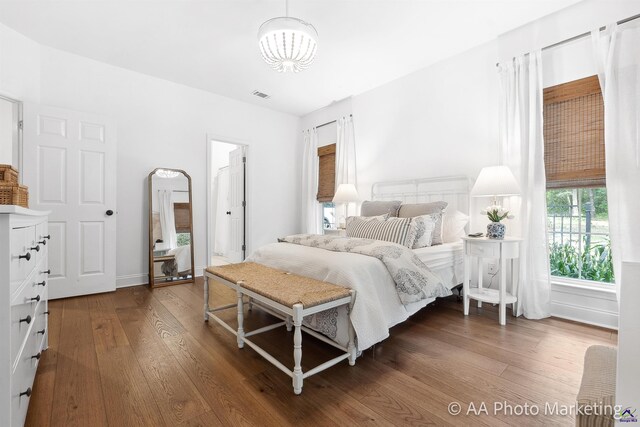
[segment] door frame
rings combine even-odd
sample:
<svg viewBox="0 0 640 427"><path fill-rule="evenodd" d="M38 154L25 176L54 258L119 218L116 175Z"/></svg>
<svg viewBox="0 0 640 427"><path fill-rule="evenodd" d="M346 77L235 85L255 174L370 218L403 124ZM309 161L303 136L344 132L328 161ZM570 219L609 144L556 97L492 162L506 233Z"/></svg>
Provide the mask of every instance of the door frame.
<svg viewBox="0 0 640 427"><path fill-rule="evenodd" d="M244 230L243 236L245 248L244 253L244 259L249 252L251 240L250 237L251 226L250 228L251 207L249 199L251 184L251 172L249 166L250 159L248 154L250 145L248 141L225 136L221 136L212 132L206 132L206 180L206 232L207 236L206 241L206 264L205 269L209 265L213 255L213 213L211 208L213 200L213 193L212 182L213 174L211 161L212 147L214 143L225 143L243 147L244 149L244 155L247 159L244 168L244 195L245 201L243 226Z"/></svg>
<svg viewBox="0 0 640 427"><path fill-rule="evenodd" d="M23 103L22 101L7 94L0 92L0 98L13 104L16 122L14 124L17 128L17 147L18 151L17 164L13 165L13 167L18 169L20 173L23 169L23 162L24 158L23 153L23 129L21 123L23 123ZM21 172L18 177L19 183L22 184L23 182L23 177Z"/></svg>

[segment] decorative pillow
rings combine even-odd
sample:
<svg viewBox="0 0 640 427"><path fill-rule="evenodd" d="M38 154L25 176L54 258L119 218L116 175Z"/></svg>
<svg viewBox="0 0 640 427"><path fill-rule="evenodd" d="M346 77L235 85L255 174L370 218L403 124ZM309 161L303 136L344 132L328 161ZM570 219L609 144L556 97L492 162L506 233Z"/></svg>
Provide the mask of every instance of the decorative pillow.
<svg viewBox="0 0 640 427"><path fill-rule="evenodd" d="M449 203L442 201L414 204L402 204L399 211L399 218L408 218L437 213L442 214ZM434 231L433 232L432 245L443 244L442 235L442 218L440 220L436 222Z"/></svg>
<svg viewBox="0 0 640 427"><path fill-rule="evenodd" d="M353 217L347 222L346 231L347 237L364 238L392 242L411 248L415 240L415 229L412 225L413 218L389 218L388 220L370 219L363 219L360 217Z"/></svg>
<svg viewBox="0 0 640 427"><path fill-rule="evenodd" d="M398 217L398 212L402 203L401 201L363 201L361 208L361 216L369 217L387 214L391 217Z"/></svg>
<svg viewBox="0 0 640 427"><path fill-rule="evenodd" d="M386 221L390 215L386 214L385 215L371 216L368 217L364 216L351 216L347 217L346 222L346 226L348 226L352 221L356 220L369 221L373 220L382 221Z"/></svg>
<svg viewBox="0 0 640 427"><path fill-rule="evenodd" d="M433 233L437 222L442 218L440 212L428 215L423 215L412 218L412 226L414 230L415 237L412 249L415 249L432 246Z"/></svg>
<svg viewBox="0 0 640 427"><path fill-rule="evenodd" d="M451 213L446 213L443 218L442 238L444 243L456 242L465 236L465 229L470 217L457 210Z"/></svg>

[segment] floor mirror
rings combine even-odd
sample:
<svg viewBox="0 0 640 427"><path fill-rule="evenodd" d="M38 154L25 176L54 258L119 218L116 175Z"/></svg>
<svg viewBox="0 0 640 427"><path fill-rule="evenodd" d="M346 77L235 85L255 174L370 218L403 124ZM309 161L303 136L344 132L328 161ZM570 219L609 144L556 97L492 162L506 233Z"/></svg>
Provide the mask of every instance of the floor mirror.
<svg viewBox="0 0 640 427"><path fill-rule="evenodd" d="M149 285L155 287L194 282L194 261L191 178L185 171L177 169L157 168L148 175L149 211Z"/></svg>

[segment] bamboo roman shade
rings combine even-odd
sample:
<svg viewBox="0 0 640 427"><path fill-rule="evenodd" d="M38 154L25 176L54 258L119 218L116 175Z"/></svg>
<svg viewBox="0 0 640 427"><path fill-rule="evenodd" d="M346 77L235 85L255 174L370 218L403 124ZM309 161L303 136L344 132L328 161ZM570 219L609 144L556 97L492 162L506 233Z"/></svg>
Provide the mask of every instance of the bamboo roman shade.
<svg viewBox="0 0 640 427"><path fill-rule="evenodd" d="M189 203L174 203L174 214L176 233L190 233L191 229L191 218L189 206Z"/></svg>
<svg viewBox="0 0 640 427"><path fill-rule="evenodd" d="M601 90L597 76L593 76L544 89L544 119L545 163L547 188L599 187L605 185L604 109L604 105Z"/></svg>
<svg viewBox="0 0 640 427"><path fill-rule="evenodd" d="M317 199L320 202L331 202L334 196L335 190L335 181L336 149L336 144L330 144L332 145L323 146L318 148L319 166L319 175Z"/></svg>

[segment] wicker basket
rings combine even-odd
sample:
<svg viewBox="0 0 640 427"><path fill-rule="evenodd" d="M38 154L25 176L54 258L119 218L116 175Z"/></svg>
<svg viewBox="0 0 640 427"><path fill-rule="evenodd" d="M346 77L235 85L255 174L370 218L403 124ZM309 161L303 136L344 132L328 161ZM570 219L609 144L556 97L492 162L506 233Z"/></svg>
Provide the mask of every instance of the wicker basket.
<svg viewBox="0 0 640 427"><path fill-rule="evenodd" d="M9 165L0 164L0 183L18 184L18 171Z"/></svg>
<svg viewBox="0 0 640 427"><path fill-rule="evenodd" d="M23 207L28 209L28 189L26 186L15 184L8 184L0 182L0 205L15 205Z"/></svg>

